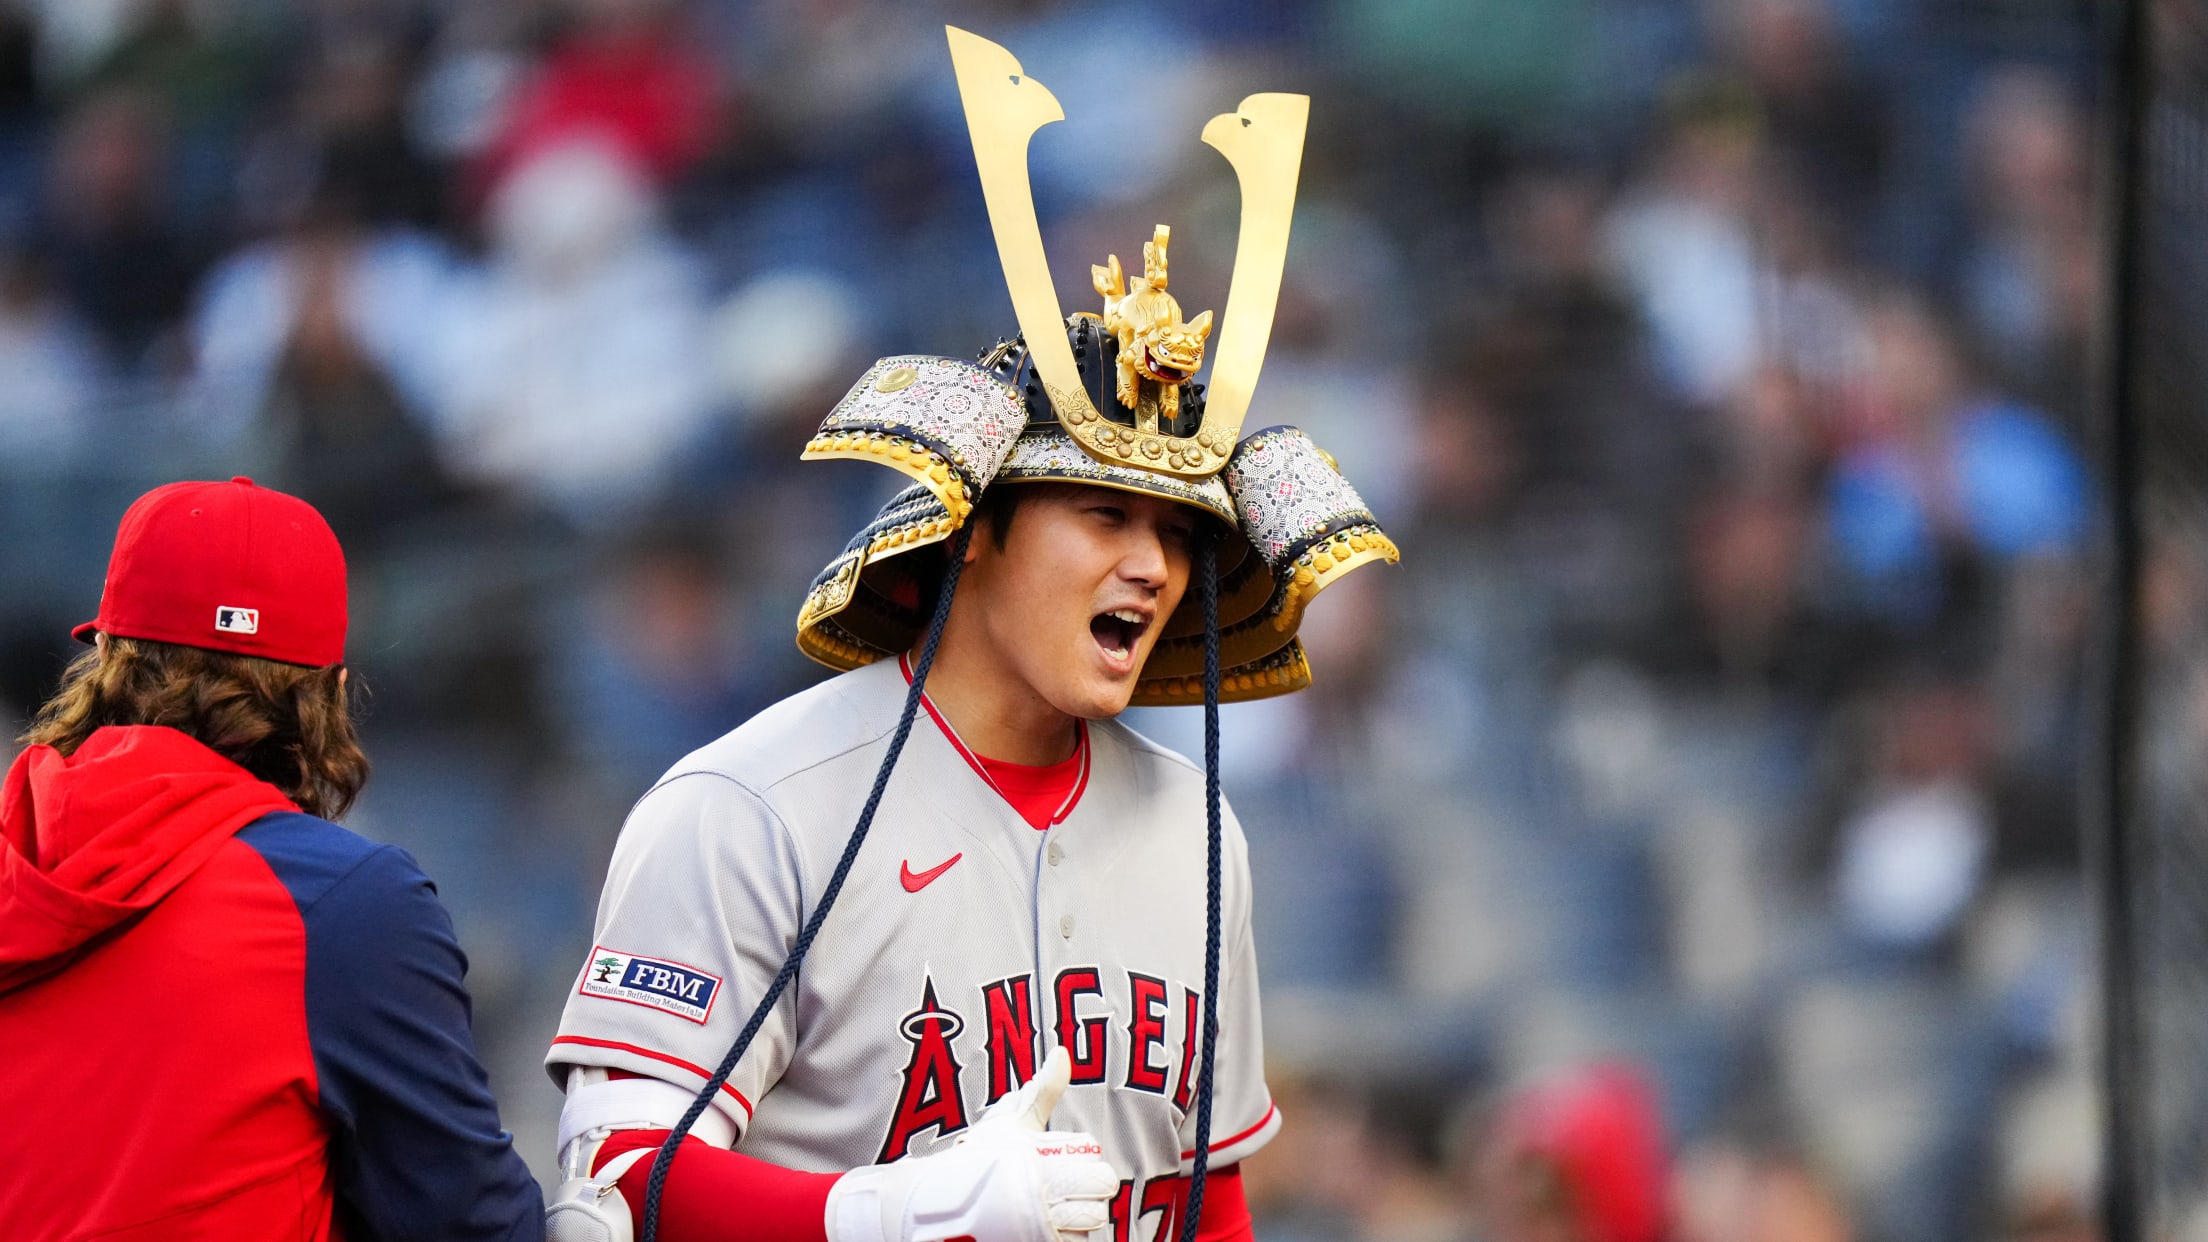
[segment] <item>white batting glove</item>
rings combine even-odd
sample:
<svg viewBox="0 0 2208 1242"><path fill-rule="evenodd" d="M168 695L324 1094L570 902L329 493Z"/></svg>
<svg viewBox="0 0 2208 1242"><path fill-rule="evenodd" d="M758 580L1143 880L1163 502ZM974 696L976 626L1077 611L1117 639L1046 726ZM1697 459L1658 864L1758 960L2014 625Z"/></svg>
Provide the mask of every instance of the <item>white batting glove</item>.
<svg viewBox="0 0 2208 1242"><path fill-rule="evenodd" d="M1108 1205L1119 1181L1095 1137L1083 1133L1046 1131L1047 1120L1070 1080L1071 1060L1061 1045L1053 1048L1035 1078L985 1111L981 1118L946 1151L853 1170L836 1181L827 1200L826 1223L829 1242L938 1242L966 1237L978 1242L1077 1242L1108 1223Z"/></svg>

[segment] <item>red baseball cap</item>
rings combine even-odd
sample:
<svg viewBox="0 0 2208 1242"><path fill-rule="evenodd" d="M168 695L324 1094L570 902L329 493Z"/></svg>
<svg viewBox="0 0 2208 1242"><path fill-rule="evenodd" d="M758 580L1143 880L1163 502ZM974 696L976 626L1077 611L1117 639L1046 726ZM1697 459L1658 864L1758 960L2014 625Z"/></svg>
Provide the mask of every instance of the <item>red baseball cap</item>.
<svg viewBox="0 0 2208 1242"><path fill-rule="evenodd" d="M1661 1109L1654 1086L1637 1068L1619 1061L1574 1070L1526 1089L1509 1101L1499 1122L1499 1138L1506 1154L1544 1158L1555 1166L1578 1218L1579 1235L1597 1242L1655 1242L1665 1233L1667 1175Z"/></svg>
<svg viewBox="0 0 2208 1242"><path fill-rule="evenodd" d="M90 643L94 633L165 642L319 668L342 662L347 620L346 570L340 544L322 516L307 502L238 477L226 482L177 482L157 488L136 499L122 518L110 560L98 616L72 630L74 638Z"/></svg>

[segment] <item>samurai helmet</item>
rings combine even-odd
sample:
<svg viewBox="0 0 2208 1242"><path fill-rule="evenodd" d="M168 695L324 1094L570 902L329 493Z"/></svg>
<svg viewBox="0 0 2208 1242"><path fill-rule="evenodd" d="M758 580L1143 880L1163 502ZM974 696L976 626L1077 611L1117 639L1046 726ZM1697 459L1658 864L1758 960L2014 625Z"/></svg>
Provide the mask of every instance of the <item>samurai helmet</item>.
<svg viewBox="0 0 2208 1242"><path fill-rule="evenodd" d="M1221 701L1258 699L1302 689L1312 676L1296 632L1309 601L1355 567L1399 554L1333 459L1297 428L1276 427L1241 435L1269 340L1282 274L1308 111L1305 95L1257 94L1204 126L1202 140L1225 155L1240 181L1243 203L1235 265L1207 385L1195 382L1214 332L1210 310L1187 319L1168 290L1170 230L1160 224L1142 248L1141 276L1132 276L1115 254L1091 270L1102 311L1064 314L1049 272L1029 186L1026 148L1037 129L1064 116L1056 99L1001 46L949 27L950 47L999 255L1020 330L970 361L919 354L877 360L829 414L803 454L806 459L859 458L890 466L912 479L815 579L797 618L800 650L833 668L849 669L909 650L925 631L941 556L908 556L959 531L987 489L1039 481L1074 482L1154 495L1202 510L1225 528L1215 563ZM1201 703L1205 625L1193 588L1164 628L1139 676L1133 705Z"/></svg>

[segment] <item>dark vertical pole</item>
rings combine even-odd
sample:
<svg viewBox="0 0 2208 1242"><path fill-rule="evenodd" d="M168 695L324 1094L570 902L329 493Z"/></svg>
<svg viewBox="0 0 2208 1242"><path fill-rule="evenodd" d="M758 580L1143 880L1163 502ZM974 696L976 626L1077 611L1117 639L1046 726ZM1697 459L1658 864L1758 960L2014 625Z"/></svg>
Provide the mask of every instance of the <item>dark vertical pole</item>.
<svg viewBox="0 0 2208 1242"><path fill-rule="evenodd" d="M2137 408L2139 308L2148 196L2143 191L2151 77L2148 0L2113 0L2106 40L2107 124L2111 132L2107 232L2111 275L2103 356L2102 458L2110 518L2109 557L2101 615L2104 632L2100 736L2088 789L2088 878L2099 920L2102 1011L2100 1062L2103 1089L2104 1161L2101 1213L2106 1242L2144 1242L2142 1189L2146 1179L2143 1104L2147 1095L2139 982L2143 969L2138 917L2137 738L2141 707L2141 640L2138 609L2142 532L2142 428Z"/></svg>

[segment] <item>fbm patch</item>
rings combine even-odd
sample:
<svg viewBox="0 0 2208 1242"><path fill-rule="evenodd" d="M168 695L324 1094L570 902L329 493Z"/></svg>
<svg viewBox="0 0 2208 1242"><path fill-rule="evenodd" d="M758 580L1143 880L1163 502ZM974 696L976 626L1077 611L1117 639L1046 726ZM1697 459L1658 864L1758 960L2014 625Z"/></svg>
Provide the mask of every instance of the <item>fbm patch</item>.
<svg viewBox="0 0 2208 1242"><path fill-rule="evenodd" d="M632 1003L661 1010L703 1025L706 1021L722 981L717 977L678 963L617 952L596 945L580 982L578 994Z"/></svg>

